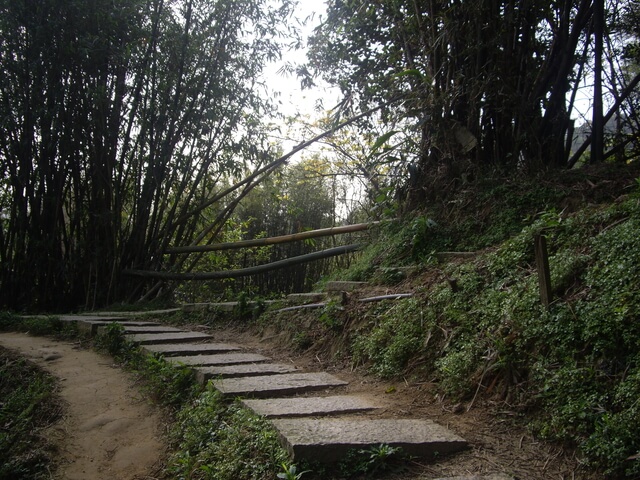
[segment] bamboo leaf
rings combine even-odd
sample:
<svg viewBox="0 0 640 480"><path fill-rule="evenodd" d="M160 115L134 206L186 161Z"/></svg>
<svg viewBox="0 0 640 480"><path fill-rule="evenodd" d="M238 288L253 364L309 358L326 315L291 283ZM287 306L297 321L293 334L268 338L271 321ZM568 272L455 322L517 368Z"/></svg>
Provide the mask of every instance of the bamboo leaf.
<svg viewBox="0 0 640 480"><path fill-rule="evenodd" d="M374 153L383 145L394 135L399 132L397 130L393 130L393 131L388 132L379 137L374 144L371 151Z"/></svg>
<svg viewBox="0 0 640 480"><path fill-rule="evenodd" d="M426 79L425 78L424 76L419 70L415 69L408 69L401 72L399 72L393 75L395 77L399 77L397 78L410 76L418 78L422 80Z"/></svg>

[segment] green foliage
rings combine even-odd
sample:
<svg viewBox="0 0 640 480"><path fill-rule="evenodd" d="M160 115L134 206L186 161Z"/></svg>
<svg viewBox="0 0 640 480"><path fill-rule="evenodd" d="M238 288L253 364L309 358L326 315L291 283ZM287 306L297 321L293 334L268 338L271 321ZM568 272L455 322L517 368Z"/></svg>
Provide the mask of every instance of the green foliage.
<svg viewBox="0 0 640 480"><path fill-rule="evenodd" d="M170 245L188 245L221 227L234 207L238 188L229 190L230 182L244 175L245 167L265 164L266 159L277 157L280 149L269 140L268 118L273 118L275 101L258 87L264 66L280 56L282 46L297 37L295 28L288 26L294 3L286 0L275 3L264 0L191 1L180 5L165 1L117 0L102 3L84 0L50 0L32 4L26 1L0 0L0 34L2 45L0 86L2 129L0 137L0 208L2 219L0 306L58 311L141 298L143 283L121 275L121 269L176 269L184 263L183 256L164 257L160 253ZM205 202L226 190L212 206Z"/></svg>
<svg viewBox="0 0 640 480"><path fill-rule="evenodd" d="M0 331L8 331L14 329L20 322L20 318L16 315L10 312L6 311L0 311Z"/></svg>
<svg viewBox="0 0 640 480"><path fill-rule="evenodd" d="M309 473L308 471L297 472L297 466L294 464L289 465L286 463L282 463L281 466L283 471L277 474L277 478L284 480L300 480L304 474Z"/></svg>
<svg viewBox="0 0 640 480"><path fill-rule="evenodd" d="M136 361L136 370L138 374L144 381L144 388L152 394L160 404L175 408L189 402L192 397L197 394L199 388L195 380L195 374L193 368L183 365L176 365L165 360L165 358L142 354L142 360Z"/></svg>
<svg viewBox="0 0 640 480"><path fill-rule="evenodd" d="M356 364L368 362L372 371L386 378L400 375L412 357L419 354L424 344L425 333L430 326L423 317L422 307L418 301L411 298L385 303L369 314L371 319L362 330L358 331L352 346L353 360Z"/></svg>
<svg viewBox="0 0 640 480"><path fill-rule="evenodd" d="M178 414L172 434L177 450L168 462L167 471L173 479L248 480L262 480L276 477L276 472L288 459L288 453L279 446L277 433L267 420L257 416L241 406L239 402L227 404L220 393L210 386L190 404L185 406Z"/></svg>
<svg viewBox="0 0 640 480"><path fill-rule="evenodd" d="M23 317L7 312L0 312L0 331L18 331L40 336L53 335L60 337L74 337L77 333L77 327L75 322L64 322L53 316L27 316Z"/></svg>
<svg viewBox="0 0 640 480"><path fill-rule="evenodd" d="M348 451L344 459L339 462L339 469L343 476L350 477L358 474L367 476L367 478L374 477L379 474L392 471L397 472L406 467L406 455L400 447L395 447L385 444L382 444L365 449Z"/></svg>
<svg viewBox="0 0 640 480"><path fill-rule="evenodd" d="M56 395L56 384L54 378L34 365L0 348L0 432L0 478L16 480L37 480L50 478L49 468L54 459L53 453L40 434L40 430L50 425L60 417L61 410Z"/></svg>
<svg viewBox="0 0 640 480"><path fill-rule="evenodd" d="M95 346L99 349L104 351L117 358L125 358L130 352L132 348L130 344L126 340L124 334L125 329L120 323L112 322L106 326L102 332L97 335L95 339Z"/></svg>
<svg viewBox="0 0 640 480"><path fill-rule="evenodd" d="M337 331L340 330L343 325L342 313L344 309L341 307L337 301L329 301L322 309L320 314L318 320L323 326L329 330Z"/></svg>
<svg viewBox="0 0 640 480"><path fill-rule="evenodd" d="M300 331L293 335L292 343L292 347L297 351L303 351L309 349L313 344L313 339L306 331Z"/></svg>

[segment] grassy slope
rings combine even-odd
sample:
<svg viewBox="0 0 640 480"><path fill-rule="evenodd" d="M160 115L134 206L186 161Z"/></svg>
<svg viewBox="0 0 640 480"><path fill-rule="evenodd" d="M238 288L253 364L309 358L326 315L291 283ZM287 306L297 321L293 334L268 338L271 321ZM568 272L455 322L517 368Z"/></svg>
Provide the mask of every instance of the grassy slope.
<svg viewBox="0 0 640 480"><path fill-rule="evenodd" d="M615 478L637 478L640 473L640 460L632 458L640 451L640 298L640 187L637 170L614 168L522 182L490 182L460 191L456 197L381 233L381 237L343 277L393 282L393 275L374 267L419 263L422 267L416 297L384 305L372 305L365 314L360 310L357 330L348 333L349 353L354 363L364 364L380 376L412 375L438 379L441 390L466 400L477 394L505 402L527 414L530 426L539 436L576 445L587 463ZM536 233L544 233L548 240L554 301L548 310L540 306L533 245ZM434 252L445 250L480 250L474 260L436 264ZM447 280L455 279L456 289Z"/></svg>

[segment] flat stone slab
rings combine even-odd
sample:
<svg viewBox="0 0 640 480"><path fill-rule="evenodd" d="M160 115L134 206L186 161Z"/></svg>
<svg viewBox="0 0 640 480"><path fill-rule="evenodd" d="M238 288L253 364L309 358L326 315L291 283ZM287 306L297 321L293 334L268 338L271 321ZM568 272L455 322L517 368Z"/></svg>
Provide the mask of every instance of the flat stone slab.
<svg viewBox="0 0 640 480"><path fill-rule="evenodd" d="M128 322L123 322L121 323L124 327L125 334L126 333L173 333L182 332L183 330L174 327L158 325L153 326L151 325L132 325L124 324ZM99 333L101 329L106 327L102 326L98 328Z"/></svg>
<svg viewBox="0 0 640 480"><path fill-rule="evenodd" d="M402 448L404 453L417 457L432 457L436 455L456 452L468 447L467 442L447 429L429 420L401 419L385 419L300 418L296 419L278 419L271 421L279 432L282 444L290 453L296 461L306 459L327 463L332 463L341 460L350 449L361 449L382 444Z"/></svg>
<svg viewBox="0 0 640 480"><path fill-rule="evenodd" d="M127 340L140 345L145 345L189 342L212 339L210 335L197 332L181 332L179 333L155 333L136 334L124 335Z"/></svg>
<svg viewBox="0 0 640 480"><path fill-rule="evenodd" d="M150 315L159 315L170 314L175 313L180 311L180 308L170 308L166 309L162 309L152 310L142 311L144 310L134 311L100 312L96 312L86 315L101 316L103 317L106 316L129 317L136 317Z"/></svg>
<svg viewBox="0 0 640 480"><path fill-rule="evenodd" d="M124 320L120 319L108 320L78 320L77 324L79 331L87 333L93 336L97 334L100 328L103 328L113 323L117 323L125 328L130 327L158 326L160 324L156 322L132 321Z"/></svg>
<svg viewBox="0 0 640 480"><path fill-rule="evenodd" d="M288 374L213 380L214 387L222 393L226 395L253 397L260 397L264 398L269 397L285 396L298 393L302 393L347 385L348 382L343 381L334 376L324 372L319 373L294 373Z"/></svg>
<svg viewBox="0 0 640 480"><path fill-rule="evenodd" d="M143 349L150 353L155 353L160 354L166 357L200 355L225 353L239 351L239 347L227 344L217 343L201 343L197 344L191 343L178 343L174 344L169 344L147 345L143 346Z"/></svg>
<svg viewBox="0 0 640 480"><path fill-rule="evenodd" d="M265 363L251 364L226 365L222 366L211 366L195 367L196 380L201 384L205 384L208 380L218 378L232 378L271 375L296 372L297 370L293 365Z"/></svg>
<svg viewBox="0 0 640 480"><path fill-rule="evenodd" d="M130 325L131 322L116 322L123 326L125 334L150 333L170 333L181 332L181 330L177 328L157 325ZM91 326L91 334L95 333L100 334L105 332L109 324L102 324L93 323Z"/></svg>
<svg viewBox="0 0 640 480"><path fill-rule="evenodd" d="M489 475L476 475L464 476L444 477L440 477L433 480L514 480L514 477L504 474L491 474Z"/></svg>
<svg viewBox="0 0 640 480"><path fill-rule="evenodd" d="M122 321L122 317L114 316L103 316L81 315L60 315L56 317L62 321L71 322L76 321L99 321L109 323Z"/></svg>
<svg viewBox="0 0 640 480"><path fill-rule="evenodd" d="M209 366L224 366L248 363L264 362L270 360L269 358L259 354L245 353L226 353L228 354L205 355L176 356L167 358L167 360L173 363L182 363L186 365Z"/></svg>
<svg viewBox="0 0 640 480"><path fill-rule="evenodd" d="M286 295L286 300L292 302L301 301L305 301L318 302L327 297L324 292L309 292L307 293L294 293Z"/></svg>
<svg viewBox="0 0 640 480"><path fill-rule="evenodd" d="M323 416L352 413L365 412L380 408L361 397L353 396L341 395L339 396L315 397L302 397L278 399L250 399L242 400L242 403L257 414L270 418L315 416Z"/></svg>

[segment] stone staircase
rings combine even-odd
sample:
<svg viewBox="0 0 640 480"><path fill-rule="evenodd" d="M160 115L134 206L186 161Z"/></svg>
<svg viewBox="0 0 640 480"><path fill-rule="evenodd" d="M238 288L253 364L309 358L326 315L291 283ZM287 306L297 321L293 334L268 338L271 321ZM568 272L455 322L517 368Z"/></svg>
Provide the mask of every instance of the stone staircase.
<svg viewBox="0 0 640 480"><path fill-rule="evenodd" d="M380 418L374 415L379 406L363 398L341 392L348 382L326 372L305 372L292 365L273 362L270 358L246 351L240 346L215 342L212 335L163 326L153 322L131 321L115 316L89 317L80 316L62 316L61 320L77 322L79 329L93 336L110 323L116 321L124 327L126 338L150 354L161 354L167 361L192 367L199 383L209 382L224 395L233 398L240 398L245 407L270 420L279 433L281 443L290 453L292 460L299 461L305 459L329 463L337 462L351 449L361 449L384 444L401 448L413 457L432 459L438 455L456 453L468 447L467 442L446 428L427 419L403 418ZM510 477L474 477L455 477L469 480L506 479Z"/></svg>
<svg viewBox="0 0 640 480"><path fill-rule="evenodd" d="M346 281L331 281L326 284L323 292L296 293L287 295L281 302L285 304L290 305L277 310L278 312L291 311L299 309L312 309L325 307L330 300L339 298L342 303L347 295L357 291L362 288L370 285L366 282ZM201 312L232 312L243 306L249 309L252 309L261 305L271 305L276 302L270 300L262 302L255 302L251 301L246 303L236 302L202 303L189 303L182 305L181 310L186 313ZM377 301L405 298L413 296L413 293L396 293L398 294L381 295L356 299L357 302L366 303Z"/></svg>

